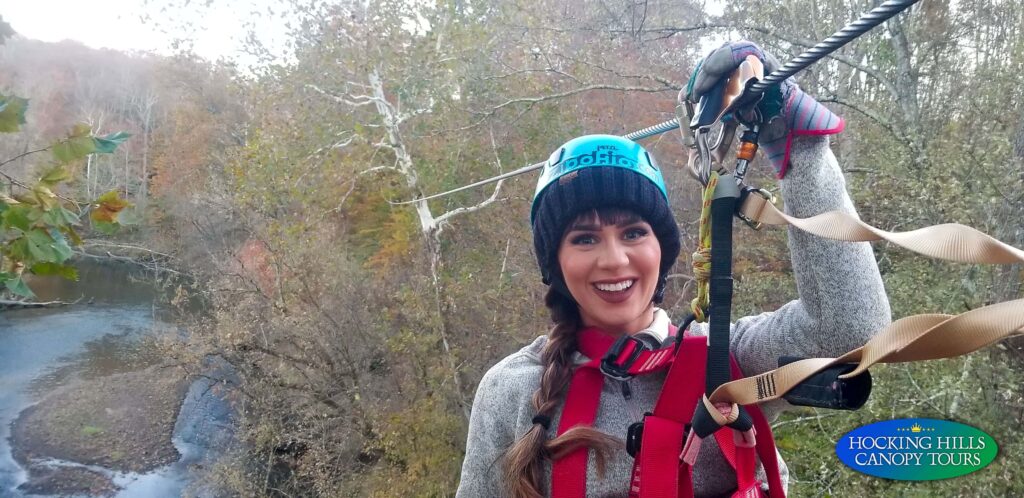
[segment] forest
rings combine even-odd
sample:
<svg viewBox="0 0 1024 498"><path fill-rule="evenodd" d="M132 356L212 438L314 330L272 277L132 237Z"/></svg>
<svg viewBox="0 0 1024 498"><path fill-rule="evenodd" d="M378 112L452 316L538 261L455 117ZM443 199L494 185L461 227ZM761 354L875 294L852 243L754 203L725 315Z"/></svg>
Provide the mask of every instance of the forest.
<svg viewBox="0 0 1024 498"><path fill-rule="evenodd" d="M68 157L65 179L52 186L69 211L68 198L120 222L115 231L101 218L84 219L69 265L86 258L128 261L149 271L189 322L185 330L159 343L163 360L191 376L217 376L206 368L212 357L230 366L232 376L220 378L238 411L234 445L214 464L201 470L202 488L216 496L455 496L473 396L481 376L498 361L551 328L531 239L529 212L537 175L528 174L434 200L399 204L541 161L566 140L585 133L623 134L675 117L676 96L703 55L728 39L751 39L785 62L880 2L823 0L722 1L714 8L692 0L334 1L292 1L287 61L264 56L255 67L204 59L186 50L172 56L93 49L72 41L47 43L0 31L0 95L28 99L25 123L17 132L0 134L0 171L7 198L45 174L51 163L27 152L73 135L76 123L86 123L89 136L118 141L108 153ZM887 230L903 231L944 223L964 223L1020 249L1024 241L1024 8L1009 0L924 0L798 75L800 86L846 119L846 129L831 141L862 220ZM797 408L773 423L777 444L791 471L790 496L1013 496L1023 488L1024 342L1010 339L960 358L874 367L874 390L867 406L852 412ZM836 440L865 423L904 417L946 418L980 428L999 442L999 457L985 469L957 479L903 483L852 472L835 458ZM895 318L922 313L957 313L1024 296L1024 267L951 263L925 258L885 243L875 243L875 251ZM797 297L784 230L736 226L734 318L770 311ZM687 315L695 287L689 256L696 246L701 191L688 173L679 133L667 133L642 142L663 168L684 244L663 304L674 321ZM768 162L758 158L747 181L779 191ZM10 283L3 298L24 301L25 291ZM166 0L174 8L202 9L201 2ZM251 53L266 54L254 36Z"/></svg>

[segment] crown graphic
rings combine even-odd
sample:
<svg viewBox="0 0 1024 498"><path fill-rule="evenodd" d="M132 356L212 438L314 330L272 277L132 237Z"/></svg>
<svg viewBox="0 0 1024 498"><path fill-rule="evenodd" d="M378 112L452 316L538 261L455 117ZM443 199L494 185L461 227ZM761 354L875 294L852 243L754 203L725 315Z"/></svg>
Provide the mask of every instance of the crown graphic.
<svg viewBox="0 0 1024 498"><path fill-rule="evenodd" d="M911 426L911 432L916 433L920 433L924 429L918 424L916 423Z"/></svg>

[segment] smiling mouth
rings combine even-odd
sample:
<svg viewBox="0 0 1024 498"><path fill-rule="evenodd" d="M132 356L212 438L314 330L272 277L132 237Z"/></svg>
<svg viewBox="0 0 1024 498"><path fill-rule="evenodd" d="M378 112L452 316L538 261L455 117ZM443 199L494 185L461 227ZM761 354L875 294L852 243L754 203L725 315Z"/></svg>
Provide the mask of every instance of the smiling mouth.
<svg viewBox="0 0 1024 498"><path fill-rule="evenodd" d="M634 279L630 279L619 282L613 283L597 283L593 284L595 288L602 291L609 292L621 292L630 289L634 285L635 281Z"/></svg>

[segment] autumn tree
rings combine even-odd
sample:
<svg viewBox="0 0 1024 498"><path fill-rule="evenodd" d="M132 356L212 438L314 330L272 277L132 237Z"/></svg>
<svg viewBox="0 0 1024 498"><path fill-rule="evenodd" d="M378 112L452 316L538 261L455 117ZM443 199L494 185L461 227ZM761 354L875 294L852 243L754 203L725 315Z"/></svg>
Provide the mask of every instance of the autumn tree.
<svg viewBox="0 0 1024 498"><path fill-rule="evenodd" d="M0 245L0 281L8 293L25 298L35 297L24 278L28 275L56 275L77 281L77 270L68 262L72 255L72 246L83 243L77 229L87 212L94 228L110 233L120 225L122 211L129 205L115 192L109 192L89 201L81 203L60 194L60 187L71 179L76 163L90 161L98 154L111 154L130 136L122 131L99 136L87 124L77 124L63 137L43 146L26 146L24 152L0 159L0 174L6 181L5 190L0 197L0 231L4 235ZM25 124L30 101L22 97L0 93L0 133L18 133ZM29 164L31 168L22 170L36 173L34 180L23 179L3 171L4 167L16 163ZM0 20L0 45L10 34L10 28ZM36 161L41 155L49 160ZM13 301L4 300L7 305Z"/></svg>

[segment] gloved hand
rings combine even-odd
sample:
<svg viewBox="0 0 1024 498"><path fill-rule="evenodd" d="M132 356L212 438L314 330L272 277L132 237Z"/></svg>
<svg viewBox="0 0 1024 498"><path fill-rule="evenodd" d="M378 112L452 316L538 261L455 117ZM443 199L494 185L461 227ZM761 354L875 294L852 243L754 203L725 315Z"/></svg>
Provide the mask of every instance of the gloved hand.
<svg viewBox="0 0 1024 498"><path fill-rule="evenodd" d="M759 137L759 145L772 164L778 177L783 178L789 166L790 146L794 135L827 135L842 132L845 122L800 89L791 77L778 85L774 85L766 91L758 107L764 120ZM680 93L680 99L686 98L694 102L721 82L723 78L731 74L748 55L754 55L763 62L766 76L781 66L777 60L754 43L747 41L728 42L713 51L698 64L687 85Z"/></svg>

